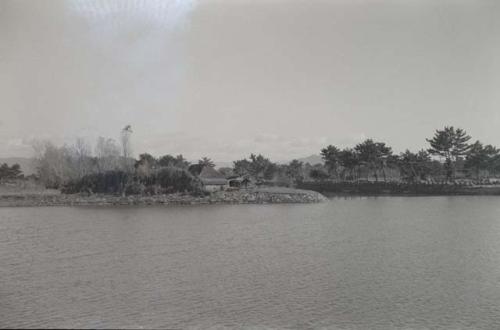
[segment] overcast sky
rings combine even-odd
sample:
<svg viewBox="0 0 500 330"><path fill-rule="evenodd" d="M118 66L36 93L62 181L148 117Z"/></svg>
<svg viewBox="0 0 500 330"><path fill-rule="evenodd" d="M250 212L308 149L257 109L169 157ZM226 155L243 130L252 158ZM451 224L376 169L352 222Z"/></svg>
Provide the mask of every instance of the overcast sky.
<svg viewBox="0 0 500 330"><path fill-rule="evenodd" d="M500 146L500 7L497 1L422 1L412 0L264 1L126 0L114 1L16 1L1 0L0 9L0 157L31 155L31 139L50 139L61 145L81 135L93 144L99 135L118 139L120 128L132 124L134 153L149 152L155 155L183 153L189 160L207 156L218 161L229 161L256 151L280 161L319 153L319 149L329 143L345 148L369 137L387 142L396 151L426 147L425 138L444 125L465 127L474 138Z"/></svg>

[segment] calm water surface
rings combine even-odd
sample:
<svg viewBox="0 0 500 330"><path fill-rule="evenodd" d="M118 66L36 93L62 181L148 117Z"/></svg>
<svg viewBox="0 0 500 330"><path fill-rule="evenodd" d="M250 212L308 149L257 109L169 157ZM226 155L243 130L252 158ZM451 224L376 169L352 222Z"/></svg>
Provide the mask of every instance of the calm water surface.
<svg viewBox="0 0 500 330"><path fill-rule="evenodd" d="M226 328L437 329L500 329L500 199L495 197L384 197L371 198L333 199L326 203L313 205L245 205L223 206L87 208L0 208L0 327L33 327Z"/></svg>

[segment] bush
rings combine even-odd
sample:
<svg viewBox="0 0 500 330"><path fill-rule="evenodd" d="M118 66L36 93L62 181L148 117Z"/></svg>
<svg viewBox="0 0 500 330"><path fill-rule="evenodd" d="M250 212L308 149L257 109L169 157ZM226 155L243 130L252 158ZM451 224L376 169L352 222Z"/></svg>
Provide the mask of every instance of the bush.
<svg viewBox="0 0 500 330"><path fill-rule="evenodd" d="M147 187L154 187L156 186L161 188L162 193L183 192L196 192L201 190L201 185L198 179L195 177L188 171L184 169L175 167L166 167L160 169L151 175L139 177L139 181ZM152 190L149 188L148 192Z"/></svg>
<svg viewBox="0 0 500 330"><path fill-rule="evenodd" d="M116 194L121 194L125 189L130 176L130 175L123 171L109 171L102 173L95 173L83 176L81 179L73 180L66 184L62 189L62 193L93 193Z"/></svg>
<svg viewBox="0 0 500 330"><path fill-rule="evenodd" d="M134 180L133 182L127 184L125 188L125 194L128 195L140 195L144 194L145 190L145 186L139 182L138 182Z"/></svg>
<svg viewBox="0 0 500 330"><path fill-rule="evenodd" d="M120 194L124 193L128 195L145 194L151 195L181 192L189 192L195 194L201 194L202 190L200 181L186 170L175 167L166 167L156 171L148 175L132 175L122 171L110 171L103 173L96 173L87 175L77 180L73 180L63 186L62 192L67 194L76 193L83 193Z"/></svg>

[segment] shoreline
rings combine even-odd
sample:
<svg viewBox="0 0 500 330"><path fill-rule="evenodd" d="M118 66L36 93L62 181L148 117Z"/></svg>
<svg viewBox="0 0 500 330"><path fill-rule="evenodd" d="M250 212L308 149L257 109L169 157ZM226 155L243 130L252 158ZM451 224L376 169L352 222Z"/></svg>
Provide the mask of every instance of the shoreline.
<svg viewBox="0 0 500 330"><path fill-rule="evenodd" d="M355 183L347 182L321 182L315 183L311 182L303 183L299 186L302 189L312 190L328 196L422 196L500 196L500 185L479 185L475 186L455 184L423 184L419 183L413 184L386 182Z"/></svg>
<svg viewBox="0 0 500 330"><path fill-rule="evenodd" d="M309 190L282 188L277 189L269 188L262 189L216 192L206 196L199 197L180 193L172 194L147 196L139 195L120 196L99 194L86 196L78 194L22 194L0 195L0 207L27 207L82 206L145 205L193 205L216 204L301 204L320 203L328 199L320 193Z"/></svg>
<svg viewBox="0 0 500 330"><path fill-rule="evenodd" d="M218 191L205 196L195 196L188 194L178 193L159 195L136 195L122 196L102 194L85 195L81 194L45 193L44 191L36 192L21 192L0 194L0 207L43 207L66 206L108 206L131 205L143 206L152 205L192 205L225 204L231 205L240 204L307 204L325 202L329 197L366 196L392 196L396 197L405 196L411 197L428 196L500 196L500 185L488 186L471 186L434 184L430 185L421 184L369 183L340 183L324 182L322 183L302 183L298 189L281 187L271 187L235 190L236 191Z"/></svg>

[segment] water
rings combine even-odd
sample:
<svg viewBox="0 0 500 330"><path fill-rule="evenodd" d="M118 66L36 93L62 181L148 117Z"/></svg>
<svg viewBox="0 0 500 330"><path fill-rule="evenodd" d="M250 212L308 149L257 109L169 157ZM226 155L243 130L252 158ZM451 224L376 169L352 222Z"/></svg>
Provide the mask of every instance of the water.
<svg viewBox="0 0 500 330"><path fill-rule="evenodd" d="M70 208L1 208L0 213L0 327L26 327L225 328L253 328L412 329L500 329L500 204L498 197L384 197L371 198L333 199L327 203L310 205L252 205L172 207Z"/></svg>

